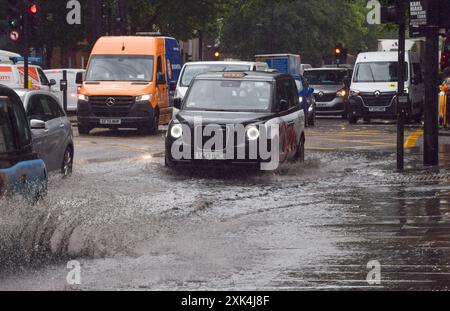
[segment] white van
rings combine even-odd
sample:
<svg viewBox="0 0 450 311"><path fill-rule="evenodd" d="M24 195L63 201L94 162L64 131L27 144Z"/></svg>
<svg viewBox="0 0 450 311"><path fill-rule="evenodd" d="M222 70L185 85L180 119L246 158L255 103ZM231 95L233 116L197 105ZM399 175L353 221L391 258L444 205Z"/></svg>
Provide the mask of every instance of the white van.
<svg viewBox="0 0 450 311"><path fill-rule="evenodd" d="M85 74L85 70L81 69L51 69L49 70L44 70L44 72L48 78L56 81L56 85L52 88L56 96L57 95L61 103L63 103L63 93L60 89L60 83L63 77L63 70L67 70L67 112L77 112L77 106L78 96L77 94L78 90L78 86L76 83L76 74L80 72Z"/></svg>
<svg viewBox="0 0 450 311"><path fill-rule="evenodd" d="M367 122L374 118L391 119L395 119L397 115L396 110L396 99L398 87L398 52L369 52L359 54L356 62L351 85L349 104L349 113L348 117L351 124L355 124L359 118L363 118ZM405 57L407 65L405 69L405 92L408 96L407 113L406 119L420 122L424 109L424 91L423 75L419 58L417 54L412 52L406 52Z"/></svg>
<svg viewBox="0 0 450 311"><path fill-rule="evenodd" d="M199 74L208 72L225 71L266 71L270 68L266 63L260 62L227 61L208 61L206 62L192 62L186 63L183 67L179 78L177 83L174 97L183 99L193 78Z"/></svg>
<svg viewBox="0 0 450 311"><path fill-rule="evenodd" d="M11 88L15 89L24 87L24 62L19 62L15 64L11 63L0 63L0 83ZM52 91L52 86L56 84L56 80L49 80L40 66L30 64L28 70L28 75L29 81L31 85L31 89L35 90L39 90Z"/></svg>
<svg viewBox="0 0 450 311"><path fill-rule="evenodd" d="M12 63L12 62L10 58L17 57L15 58L20 58L21 56L21 55L16 53L3 50L0 50L0 63Z"/></svg>

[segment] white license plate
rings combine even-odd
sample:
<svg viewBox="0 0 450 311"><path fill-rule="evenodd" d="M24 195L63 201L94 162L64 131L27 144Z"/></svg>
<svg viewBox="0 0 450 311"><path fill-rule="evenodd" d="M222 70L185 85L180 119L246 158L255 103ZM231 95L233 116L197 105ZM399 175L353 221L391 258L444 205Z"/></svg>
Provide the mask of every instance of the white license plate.
<svg viewBox="0 0 450 311"><path fill-rule="evenodd" d="M369 111L372 112L385 112L386 110L386 108L384 107L373 107L369 108Z"/></svg>
<svg viewBox="0 0 450 311"><path fill-rule="evenodd" d="M212 161L217 160L226 160L225 153L221 152L198 152L200 153L196 153L196 159L208 160Z"/></svg>
<svg viewBox="0 0 450 311"><path fill-rule="evenodd" d="M101 125L119 125L121 124L121 120L119 119L101 119L100 122Z"/></svg>

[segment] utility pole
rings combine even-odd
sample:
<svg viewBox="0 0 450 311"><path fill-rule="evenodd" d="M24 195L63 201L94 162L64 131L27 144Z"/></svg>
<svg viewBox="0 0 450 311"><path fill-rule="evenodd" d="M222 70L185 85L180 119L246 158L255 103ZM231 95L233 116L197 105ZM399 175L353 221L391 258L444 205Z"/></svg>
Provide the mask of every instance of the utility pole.
<svg viewBox="0 0 450 311"><path fill-rule="evenodd" d="M425 116L424 139L424 166L439 166L439 136L438 113L438 95L439 63L438 59L439 55L439 0L428 0L427 17L428 23L426 30L425 85Z"/></svg>
<svg viewBox="0 0 450 311"><path fill-rule="evenodd" d="M404 170L404 136L405 114L406 105L408 101L407 97L404 96L405 82L405 58L406 24L406 12L405 1L401 0L398 4L398 9L399 35L398 64L398 80L397 103L397 114L398 118L397 123L397 168L400 172Z"/></svg>

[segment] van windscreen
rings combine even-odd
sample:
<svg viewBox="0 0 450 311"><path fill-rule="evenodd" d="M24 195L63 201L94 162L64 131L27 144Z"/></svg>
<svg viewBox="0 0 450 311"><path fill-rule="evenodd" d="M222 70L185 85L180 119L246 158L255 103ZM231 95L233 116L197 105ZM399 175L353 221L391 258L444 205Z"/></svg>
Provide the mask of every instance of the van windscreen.
<svg viewBox="0 0 450 311"><path fill-rule="evenodd" d="M152 56L139 56L117 55L94 55L91 59L88 71L86 77L86 81L119 81L142 82L153 82L153 76L154 60Z"/></svg>
<svg viewBox="0 0 450 311"><path fill-rule="evenodd" d="M359 63L355 70L354 83L374 82L398 82L398 62L368 62L366 63ZM405 80L408 80L408 65L409 64L405 63Z"/></svg>

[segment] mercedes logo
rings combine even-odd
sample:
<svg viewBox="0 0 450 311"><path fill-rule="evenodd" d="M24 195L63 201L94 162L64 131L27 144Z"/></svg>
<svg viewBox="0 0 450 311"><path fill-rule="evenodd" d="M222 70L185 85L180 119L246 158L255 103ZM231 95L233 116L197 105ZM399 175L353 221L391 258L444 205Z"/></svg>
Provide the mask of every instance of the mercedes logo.
<svg viewBox="0 0 450 311"><path fill-rule="evenodd" d="M381 95L381 92L379 91L375 91L374 94L377 98L378 97Z"/></svg>
<svg viewBox="0 0 450 311"><path fill-rule="evenodd" d="M322 92L320 92L318 93L319 97L323 97L324 95L324 93Z"/></svg>
<svg viewBox="0 0 450 311"><path fill-rule="evenodd" d="M107 99L106 102L107 107L111 107L115 105L116 102L114 98L111 97Z"/></svg>

